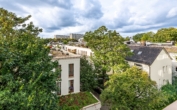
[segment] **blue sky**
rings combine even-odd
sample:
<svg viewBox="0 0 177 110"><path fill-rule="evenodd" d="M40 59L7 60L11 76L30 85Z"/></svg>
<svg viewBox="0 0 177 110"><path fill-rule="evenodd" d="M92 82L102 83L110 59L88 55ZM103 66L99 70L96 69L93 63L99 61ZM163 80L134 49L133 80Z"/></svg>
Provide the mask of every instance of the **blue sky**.
<svg viewBox="0 0 177 110"><path fill-rule="evenodd" d="M88 31L92 31L103 25L104 25L111 30L115 30L125 37L128 36L132 36L138 33L146 32L151 31L156 32L159 28L177 27L177 0L0 0L0 6L7 10L15 13L19 16L23 17L28 15L32 15L31 21L37 26L42 28L43 32L39 35L42 37L53 37L58 34L63 35L68 35L71 33L78 33L83 34Z"/></svg>

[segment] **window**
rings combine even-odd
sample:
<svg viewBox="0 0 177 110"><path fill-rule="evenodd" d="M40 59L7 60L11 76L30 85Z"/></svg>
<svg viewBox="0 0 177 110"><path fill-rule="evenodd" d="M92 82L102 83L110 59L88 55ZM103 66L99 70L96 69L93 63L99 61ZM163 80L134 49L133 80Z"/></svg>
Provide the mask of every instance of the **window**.
<svg viewBox="0 0 177 110"><path fill-rule="evenodd" d="M177 68L176 66L176 70L177 72Z"/></svg>
<svg viewBox="0 0 177 110"><path fill-rule="evenodd" d="M140 64L134 63L136 64L134 64L137 68L142 69L142 65Z"/></svg>
<svg viewBox="0 0 177 110"><path fill-rule="evenodd" d="M56 83L57 89L57 95L61 95L61 82L57 81Z"/></svg>
<svg viewBox="0 0 177 110"><path fill-rule="evenodd" d="M74 75L74 64L69 64L69 77L73 77Z"/></svg>
<svg viewBox="0 0 177 110"><path fill-rule="evenodd" d="M58 76L58 78L61 78L61 65L58 66L60 72Z"/></svg>
<svg viewBox="0 0 177 110"><path fill-rule="evenodd" d="M131 50L132 53L134 50Z"/></svg>
<svg viewBox="0 0 177 110"><path fill-rule="evenodd" d="M165 73L165 66L163 66L163 73Z"/></svg>
<svg viewBox="0 0 177 110"><path fill-rule="evenodd" d="M139 51L138 54L139 55L143 52L141 51Z"/></svg>
<svg viewBox="0 0 177 110"><path fill-rule="evenodd" d="M69 93L74 92L74 80L69 80Z"/></svg>

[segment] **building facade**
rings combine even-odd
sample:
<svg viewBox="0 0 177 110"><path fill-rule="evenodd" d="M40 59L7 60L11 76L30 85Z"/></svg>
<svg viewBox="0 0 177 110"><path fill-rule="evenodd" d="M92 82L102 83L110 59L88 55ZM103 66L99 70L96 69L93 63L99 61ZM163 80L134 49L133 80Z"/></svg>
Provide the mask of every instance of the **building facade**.
<svg viewBox="0 0 177 110"><path fill-rule="evenodd" d="M55 40L56 39L69 38L69 36L67 35L54 35Z"/></svg>
<svg viewBox="0 0 177 110"><path fill-rule="evenodd" d="M76 93L80 92L80 56L77 56L70 53L68 53L63 50L61 51L63 52L58 52L56 53L58 54L54 55L53 60L58 61L58 67L61 71L61 73L58 78L60 79L56 82L59 89L60 90L56 93L59 95L67 95L71 93Z"/></svg>
<svg viewBox="0 0 177 110"><path fill-rule="evenodd" d="M70 39L74 39L79 40L77 39L83 38L84 35L82 34L77 34L71 33L70 35Z"/></svg>
<svg viewBox="0 0 177 110"><path fill-rule="evenodd" d="M130 46L131 51L133 52L133 56L126 58L130 66L135 66L142 70L146 71L148 74L151 80L156 81L157 87L159 88L166 84L168 81L171 85L172 81L172 63L171 58L164 48L162 47L155 47L137 46Z"/></svg>

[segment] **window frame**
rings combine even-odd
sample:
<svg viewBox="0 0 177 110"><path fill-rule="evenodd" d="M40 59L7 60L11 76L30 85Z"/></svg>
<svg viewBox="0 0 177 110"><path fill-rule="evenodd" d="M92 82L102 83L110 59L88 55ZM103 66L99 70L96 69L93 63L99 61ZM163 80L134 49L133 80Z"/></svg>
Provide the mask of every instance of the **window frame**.
<svg viewBox="0 0 177 110"><path fill-rule="evenodd" d="M70 77L74 77L74 64L72 63L73 64L69 64L69 70L68 68L69 74L68 72L69 76Z"/></svg>
<svg viewBox="0 0 177 110"><path fill-rule="evenodd" d="M69 80L69 93L75 92L74 91L74 80Z"/></svg>

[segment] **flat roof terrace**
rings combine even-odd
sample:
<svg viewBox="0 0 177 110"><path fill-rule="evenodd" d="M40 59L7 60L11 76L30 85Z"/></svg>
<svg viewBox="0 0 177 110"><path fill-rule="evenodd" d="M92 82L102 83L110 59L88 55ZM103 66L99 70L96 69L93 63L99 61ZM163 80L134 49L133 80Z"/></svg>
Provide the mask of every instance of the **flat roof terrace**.
<svg viewBox="0 0 177 110"><path fill-rule="evenodd" d="M75 58L79 58L82 56L74 54L69 52L62 49L58 51L56 50L50 50L50 54L52 55L53 59L53 60L62 59Z"/></svg>

